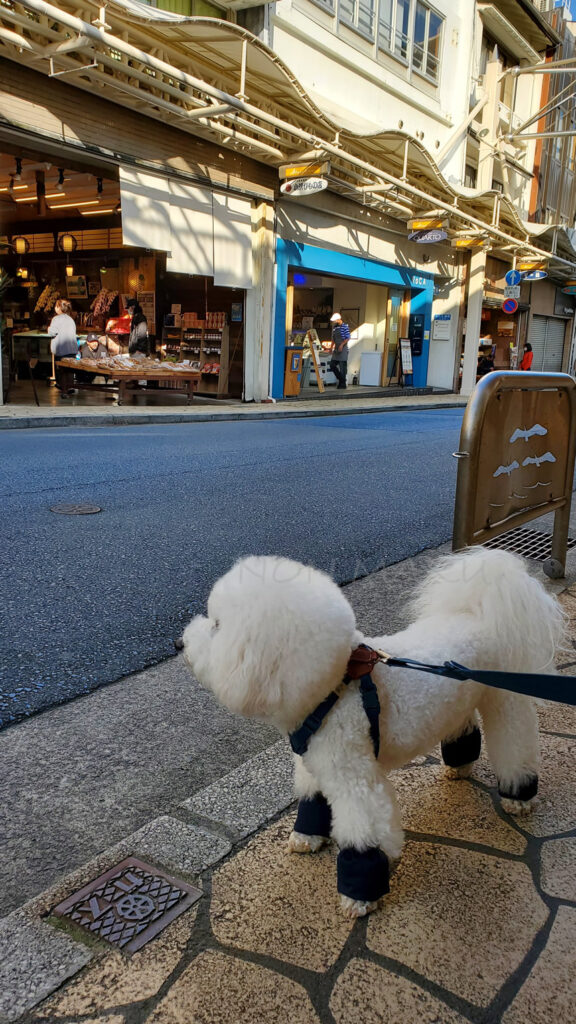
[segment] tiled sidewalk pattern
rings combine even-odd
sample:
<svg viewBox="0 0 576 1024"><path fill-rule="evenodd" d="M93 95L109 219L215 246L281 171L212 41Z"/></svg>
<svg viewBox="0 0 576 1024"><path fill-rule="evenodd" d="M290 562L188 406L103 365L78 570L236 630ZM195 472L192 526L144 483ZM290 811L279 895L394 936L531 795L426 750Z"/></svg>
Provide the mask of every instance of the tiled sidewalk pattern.
<svg viewBox="0 0 576 1024"><path fill-rule="evenodd" d="M98 946L91 963L23 1019L38 1024L242 1024L446 1024L573 1024L576 1007L576 789L576 709L548 704L540 708L543 754L540 804L533 815L515 820L501 811L489 765L482 756L471 781L447 781L437 756L420 759L394 776L407 834L406 848L392 878L392 891L376 914L354 923L340 915L336 894L335 850L332 846L309 858L287 854L286 841L294 816L292 809L241 844L199 879L205 897L142 951L129 958ZM222 828L245 838L256 818L248 781L239 770L224 787ZM265 788L254 799L264 807L262 818L289 799L288 757L279 743L259 757L283 761L268 808ZM209 824L219 814L216 788L186 802ZM576 590L562 596L576 638ZM576 650L564 654L563 671L576 675Z"/></svg>

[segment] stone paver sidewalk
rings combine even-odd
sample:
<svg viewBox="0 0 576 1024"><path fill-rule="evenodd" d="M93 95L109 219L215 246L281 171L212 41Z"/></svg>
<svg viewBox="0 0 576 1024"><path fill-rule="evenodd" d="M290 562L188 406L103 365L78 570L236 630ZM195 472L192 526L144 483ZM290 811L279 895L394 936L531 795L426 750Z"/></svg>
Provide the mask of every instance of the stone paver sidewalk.
<svg viewBox="0 0 576 1024"><path fill-rule="evenodd" d="M407 835L406 848L392 878L392 891L376 914L353 923L341 916L336 895L336 850L331 846L310 857L287 854L286 841L295 814L290 804L290 758L283 740L185 804L205 830L166 817L124 843L97 867L102 870L130 852L186 877L203 888L203 898L142 950L128 957L103 943L84 943L77 932L66 932L38 919L78 886L68 881L12 916L4 945L0 923L0 1021L21 1019L36 1024L280 1024L462 1024L573 1024L576 1006L576 709L545 703L540 707L543 756L540 805L530 817L515 819L501 811L489 765L482 756L471 781L447 781L437 755L419 759L394 775ZM15 954L19 926L59 942L57 954L33 943ZM576 590L575 586L561 595L576 640ZM574 642L564 656L563 671L576 674ZM41 962L53 972L42 990ZM203 835L208 852L198 855L198 843ZM207 866L198 873L197 858Z"/></svg>

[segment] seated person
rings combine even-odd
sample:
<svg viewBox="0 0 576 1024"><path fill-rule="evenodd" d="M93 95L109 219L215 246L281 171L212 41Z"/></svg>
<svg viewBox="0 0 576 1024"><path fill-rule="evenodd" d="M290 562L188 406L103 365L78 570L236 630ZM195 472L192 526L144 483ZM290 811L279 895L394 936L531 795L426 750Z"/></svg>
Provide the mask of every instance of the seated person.
<svg viewBox="0 0 576 1024"><path fill-rule="evenodd" d="M113 341L107 339L106 334L98 334L93 332L88 334L85 343L80 348L80 356L83 361L91 361L96 362L109 356L118 354L119 350L119 345ZM94 373L80 369L76 371L77 380L87 383L92 383L98 374L97 368Z"/></svg>
<svg viewBox="0 0 576 1024"><path fill-rule="evenodd" d="M477 372L477 376L481 377L494 370L494 362L492 354L492 346L482 346L479 350L478 357Z"/></svg>

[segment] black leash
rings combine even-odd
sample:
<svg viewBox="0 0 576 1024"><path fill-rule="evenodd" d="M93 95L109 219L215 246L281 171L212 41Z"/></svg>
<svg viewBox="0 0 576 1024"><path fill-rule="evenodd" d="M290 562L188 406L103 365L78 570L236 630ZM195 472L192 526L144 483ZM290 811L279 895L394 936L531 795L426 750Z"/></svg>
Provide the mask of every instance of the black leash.
<svg viewBox="0 0 576 1024"><path fill-rule="evenodd" d="M417 670L461 681L471 680L495 688L502 689L533 697L576 706L576 677L531 673L519 673L471 669L450 660L439 666L422 663L413 660L394 657L379 651L382 663L392 667L399 667Z"/></svg>
<svg viewBox="0 0 576 1024"><path fill-rule="evenodd" d="M305 720L298 729L289 734L289 740L293 751L301 756L306 753L311 738L318 731L326 717L340 696L336 691L332 691ZM380 705L376 687L370 675L366 674L360 677L360 685L359 690L363 707L368 719L370 734L376 759L379 752L379 723ZM345 675L343 682L346 686L352 681L352 677Z"/></svg>

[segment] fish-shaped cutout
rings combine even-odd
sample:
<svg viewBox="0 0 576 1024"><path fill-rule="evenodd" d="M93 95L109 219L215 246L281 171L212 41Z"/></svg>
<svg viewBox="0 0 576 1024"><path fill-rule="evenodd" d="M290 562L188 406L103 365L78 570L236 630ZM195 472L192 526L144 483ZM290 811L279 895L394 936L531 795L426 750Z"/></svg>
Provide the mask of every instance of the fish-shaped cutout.
<svg viewBox="0 0 576 1024"><path fill-rule="evenodd" d="M531 428L525 429L516 429L510 438L509 443L513 443L519 439L524 439L526 443L529 439L529 438L536 435L540 436L544 436L548 433L547 429L539 424L535 424Z"/></svg>
<svg viewBox="0 0 576 1024"><path fill-rule="evenodd" d="M522 466L535 465L538 467L543 463L547 462L556 463L556 458L551 452L547 452L541 456L529 457L525 458L522 463Z"/></svg>
<svg viewBox="0 0 576 1024"><path fill-rule="evenodd" d="M518 462L515 460L507 466L500 465L497 470L493 473L493 477L495 478L503 474L510 476L513 470L520 468Z"/></svg>

